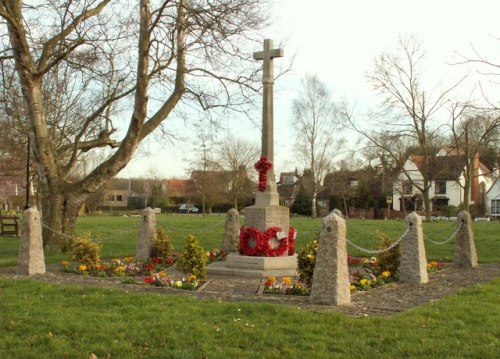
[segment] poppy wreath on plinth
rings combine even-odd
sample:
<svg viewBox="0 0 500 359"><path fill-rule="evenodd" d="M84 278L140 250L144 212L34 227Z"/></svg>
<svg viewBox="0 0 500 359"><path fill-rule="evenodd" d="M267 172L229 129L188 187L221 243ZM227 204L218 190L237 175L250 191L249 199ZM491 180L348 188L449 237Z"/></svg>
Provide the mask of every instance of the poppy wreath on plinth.
<svg viewBox="0 0 500 359"><path fill-rule="evenodd" d="M289 247L288 238L281 228L277 227L270 227L263 232L261 232L258 228L252 227L246 227L242 226L240 230L240 248L239 252L241 255L259 257L279 257L289 251ZM280 243L274 249L269 242L274 238Z"/></svg>
<svg viewBox="0 0 500 359"><path fill-rule="evenodd" d="M281 256L288 251L288 238L285 234L280 227L270 227L264 231L261 235L263 241L265 245L265 257L274 257ZM270 242L273 238L279 242L278 246L274 248L271 247Z"/></svg>
<svg viewBox="0 0 500 359"><path fill-rule="evenodd" d="M260 230L254 227L246 227L242 226L240 230L240 243L239 252L241 255L252 256L261 256L265 251L265 246L261 239L261 234ZM253 239L254 247L250 246L250 243Z"/></svg>
<svg viewBox="0 0 500 359"><path fill-rule="evenodd" d="M290 227L288 233L288 255L290 255L290 256L295 254L295 246L296 232L294 228L292 227Z"/></svg>

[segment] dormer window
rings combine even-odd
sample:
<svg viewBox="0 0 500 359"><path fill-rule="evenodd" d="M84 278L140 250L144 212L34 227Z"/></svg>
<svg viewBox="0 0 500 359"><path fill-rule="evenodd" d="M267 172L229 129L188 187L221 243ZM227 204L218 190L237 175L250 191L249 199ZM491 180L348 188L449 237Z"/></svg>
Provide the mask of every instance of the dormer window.
<svg viewBox="0 0 500 359"><path fill-rule="evenodd" d="M436 180L435 183L435 194L446 194L446 181L440 180Z"/></svg>

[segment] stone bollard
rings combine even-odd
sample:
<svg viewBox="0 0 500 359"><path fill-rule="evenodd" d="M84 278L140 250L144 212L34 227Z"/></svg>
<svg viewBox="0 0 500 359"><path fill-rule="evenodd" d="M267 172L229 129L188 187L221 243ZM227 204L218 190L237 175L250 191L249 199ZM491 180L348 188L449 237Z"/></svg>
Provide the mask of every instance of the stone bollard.
<svg viewBox="0 0 500 359"><path fill-rule="evenodd" d="M152 208L148 207L141 212L141 219L140 230L137 242L136 251L136 261L147 261L150 257L153 243L156 238L156 215Z"/></svg>
<svg viewBox="0 0 500 359"><path fill-rule="evenodd" d="M399 278L401 282L404 282L418 284L428 283L427 263L423 236L422 221L420 216L414 212L412 212L406 216L407 228L410 227L408 232L402 240L401 247L401 257L399 271Z"/></svg>
<svg viewBox="0 0 500 359"><path fill-rule="evenodd" d="M323 219L323 222L318 243L318 248L316 258L316 263L314 271L310 299L311 303L318 304L327 304L340 305L349 304L351 300L346 244L346 227L345 220L336 214L332 213Z"/></svg>
<svg viewBox="0 0 500 359"><path fill-rule="evenodd" d="M334 209L329 213L333 213L337 215L342 218L344 218L344 216L342 212L341 210L340 212L340 210L336 208Z"/></svg>
<svg viewBox="0 0 500 359"><path fill-rule="evenodd" d="M24 210L23 219L23 225L21 235L18 258L17 273L21 275L25 275L44 274L46 271L44 259L43 243L41 225L41 219L38 210L34 207Z"/></svg>
<svg viewBox="0 0 500 359"><path fill-rule="evenodd" d="M478 265L477 254L475 244L474 234L472 230L472 222L470 214L464 210L457 215L457 226L461 226L458 230L457 235L457 239L455 253L455 258L454 263L458 266L463 267L476 268Z"/></svg>
<svg viewBox="0 0 500 359"><path fill-rule="evenodd" d="M225 253L238 252L239 248L239 238L238 234L240 227L239 216L239 212L233 208L228 210L226 215L226 219L225 223L223 236L221 244L221 248Z"/></svg>

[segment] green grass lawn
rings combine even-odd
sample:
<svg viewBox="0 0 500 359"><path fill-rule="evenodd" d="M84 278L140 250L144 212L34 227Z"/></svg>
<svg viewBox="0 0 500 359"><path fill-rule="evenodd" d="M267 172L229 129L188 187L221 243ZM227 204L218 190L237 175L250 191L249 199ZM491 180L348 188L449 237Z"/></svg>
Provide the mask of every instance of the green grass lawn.
<svg viewBox="0 0 500 359"><path fill-rule="evenodd" d="M86 358L93 352L100 358L385 358L495 358L500 356L500 278L489 283L465 289L457 294L391 317L352 318L336 312L315 312L292 306L245 302L231 303L191 297L187 295L167 296L151 293L130 293L116 289L58 285L26 279L0 279L0 358ZM103 258L122 257L134 254L140 218L120 217L91 217L81 217L76 225L78 233L90 232L103 243ZM185 236L191 232L206 249L220 247L225 216L158 215L157 221L173 238L175 248L180 250ZM348 225L348 239L366 248L374 248L378 229L397 239L404 231L405 221L349 220ZM500 251L499 222L479 222L473 224L480 262L497 262ZM307 241L316 238L322 220L293 217L290 223L298 230L297 249L302 248ZM0 266L16 265L19 239L10 237L0 237ZM436 241L443 241L453 233L456 227L453 223L424 223L425 235ZM440 247L426 242L427 259L453 260L454 241ZM47 253L47 262L57 262L69 256ZM350 255L361 255L348 246Z"/></svg>
<svg viewBox="0 0 500 359"><path fill-rule="evenodd" d="M134 217L110 216L88 216L79 218L77 224L77 233L81 234L90 232L93 238L100 240L103 245L102 258L122 257L134 255L139 228L140 218ZM189 234L195 235L201 245L208 250L220 247L224 227L225 215L219 215L204 216L198 215L172 215L162 214L157 216L157 224L172 236L174 249L180 251L183 246L185 237ZM405 230L405 222L401 220L347 220L347 234L349 240L367 249L376 249L377 231L383 231L395 239L399 238ZM475 233L476 245L480 262L498 262L500 253L499 222L474 222L473 227ZM296 247L298 251L310 240L317 238L321 224L321 219L314 220L303 217L291 217L290 224L298 231ZM456 224L452 222L432 222L424 224L424 234L435 241L445 241L456 230ZM18 239L11 237L0 237L0 266L15 266L17 259ZM450 261L454 259L455 241L453 240L444 245L436 245L429 242L425 243L428 260L441 260ZM68 255L46 253L46 261L52 263L67 259ZM359 251L348 244L348 254L355 256L371 256Z"/></svg>
<svg viewBox="0 0 500 359"><path fill-rule="evenodd" d="M128 293L122 290L49 284L30 280L12 280L0 279L0 358L87 358L91 352L102 358L498 358L500 354L500 279L467 289L453 296L389 317L370 317L356 318L333 312L314 312L296 307L262 303L236 302L230 303L184 296L166 296L149 293Z"/></svg>

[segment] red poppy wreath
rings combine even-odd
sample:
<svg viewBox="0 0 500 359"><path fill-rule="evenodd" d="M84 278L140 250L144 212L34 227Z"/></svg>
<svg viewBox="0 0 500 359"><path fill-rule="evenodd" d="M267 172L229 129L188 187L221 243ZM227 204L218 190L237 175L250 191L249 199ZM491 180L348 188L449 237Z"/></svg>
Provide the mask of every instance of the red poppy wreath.
<svg viewBox="0 0 500 359"><path fill-rule="evenodd" d="M262 232L258 229L254 227L246 227L242 226L240 230L240 245L239 252L241 255L252 256L267 256L265 257L281 256L288 251L289 254L289 241L288 239L280 227L271 227ZM277 241L279 245L271 246L271 240Z"/></svg>

